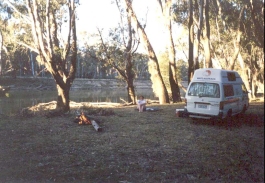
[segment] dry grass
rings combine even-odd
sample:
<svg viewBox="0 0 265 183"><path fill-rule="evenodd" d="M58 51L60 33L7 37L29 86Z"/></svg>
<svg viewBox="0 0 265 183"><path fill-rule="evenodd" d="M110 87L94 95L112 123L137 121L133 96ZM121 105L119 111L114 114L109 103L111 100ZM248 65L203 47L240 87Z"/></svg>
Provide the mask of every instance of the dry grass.
<svg viewBox="0 0 265 183"><path fill-rule="evenodd" d="M0 182L71 182L116 183L161 182L165 183L182 182L264 182L264 102L253 102L245 116L235 120L233 125L228 128L225 123L213 123L209 121L193 121L187 118L175 118L175 108L183 108L183 104L155 105L163 110L155 112L146 112L140 113L134 110L135 106L118 106L111 108L115 115L101 116L94 116L99 125L103 128L103 132L98 132L90 125L81 126L73 122L77 114L71 113L63 116L50 118L40 115L36 115L29 117L14 116L8 117L0 115L0 146ZM84 108L85 112L89 112L90 108Z"/></svg>

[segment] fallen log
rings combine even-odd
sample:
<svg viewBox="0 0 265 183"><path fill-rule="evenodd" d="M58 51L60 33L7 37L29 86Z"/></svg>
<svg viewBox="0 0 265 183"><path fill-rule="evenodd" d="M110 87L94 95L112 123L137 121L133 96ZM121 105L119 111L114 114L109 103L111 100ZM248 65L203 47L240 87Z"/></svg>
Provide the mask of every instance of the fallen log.
<svg viewBox="0 0 265 183"><path fill-rule="evenodd" d="M94 127L96 131L102 131L102 128L97 124L95 120L90 121L92 122L92 126Z"/></svg>
<svg viewBox="0 0 265 183"><path fill-rule="evenodd" d="M75 120L73 121L79 124L80 125L89 125L93 124L92 125L96 131L100 132L101 130L102 132L102 129L97 123L94 119L90 119L89 117L84 114L84 112L82 112L81 115L77 116Z"/></svg>

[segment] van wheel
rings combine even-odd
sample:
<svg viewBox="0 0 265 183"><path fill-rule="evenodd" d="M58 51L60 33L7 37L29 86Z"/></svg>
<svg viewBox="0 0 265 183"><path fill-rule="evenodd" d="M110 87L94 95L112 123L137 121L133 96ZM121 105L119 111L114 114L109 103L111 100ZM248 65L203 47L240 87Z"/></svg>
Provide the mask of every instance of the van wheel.
<svg viewBox="0 0 265 183"><path fill-rule="evenodd" d="M237 118L239 121L243 118L246 111L247 109L245 104L241 112L237 114Z"/></svg>
<svg viewBox="0 0 265 183"><path fill-rule="evenodd" d="M243 110L242 109L241 114L244 114L245 113L247 109L246 105L244 105Z"/></svg>

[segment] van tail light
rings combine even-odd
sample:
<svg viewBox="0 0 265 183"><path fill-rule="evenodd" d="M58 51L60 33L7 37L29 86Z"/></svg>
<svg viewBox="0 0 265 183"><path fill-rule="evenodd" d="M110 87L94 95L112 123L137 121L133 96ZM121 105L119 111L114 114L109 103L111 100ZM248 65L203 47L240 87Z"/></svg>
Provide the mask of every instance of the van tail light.
<svg viewBox="0 0 265 183"><path fill-rule="evenodd" d="M185 104L187 104L187 99L185 97L184 100Z"/></svg>
<svg viewBox="0 0 265 183"><path fill-rule="evenodd" d="M219 109L222 110L224 109L224 101L221 101L220 104Z"/></svg>

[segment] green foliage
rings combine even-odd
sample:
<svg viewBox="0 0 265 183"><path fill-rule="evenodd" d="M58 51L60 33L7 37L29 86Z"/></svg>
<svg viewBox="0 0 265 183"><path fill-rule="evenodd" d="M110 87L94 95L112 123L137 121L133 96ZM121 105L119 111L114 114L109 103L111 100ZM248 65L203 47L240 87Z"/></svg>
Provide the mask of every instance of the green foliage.
<svg viewBox="0 0 265 183"><path fill-rule="evenodd" d="M173 4L172 8L173 14L173 19L176 23L185 24L185 25L188 24L188 5L187 1L179 0L174 4Z"/></svg>
<svg viewBox="0 0 265 183"><path fill-rule="evenodd" d="M135 53L134 57L133 58L133 62L134 64L133 69L135 73L137 78L140 79L150 79L150 73L148 71L148 60L149 60L148 56L140 53Z"/></svg>
<svg viewBox="0 0 265 183"><path fill-rule="evenodd" d="M101 72L107 72L105 77L103 75L100 77L106 78L113 78L122 79L122 77L115 67L122 71L126 71L126 64L127 64L124 59L124 51L123 49L118 47L118 45L113 45L105 44L107 52L105 52L104 48L100 43L99 45L89 46L88 45L86 49L88 53L80 57L83 66L87 67L86 68L85 70L89 72L94 72L94 77L95 76L100 74L99 73L95 73L96 72L96 68L100 68ZM148 79L150 76L148 72L147 66L148 58L146 55L139 53L135 53L132 59L132 71L138 79L142 79L143 78Z"/></svg>
<svg viewBox="0 0 265 183"><path fill-rule="evenodd" d="M188 81L188 63L183 60L178 60L176 63L177 73L177 77L179 80L180 81Z"/></svg>
<svg viewBox="0 0 265 183"><path fill-rule="evenodd" d="M2 5L0 20L0 30L3 36L3 48L4 49L0 50L3 57L1 57L2 74L8 75L12 74L14 77L19 74L20 76L25 74L29 74L31 69L30 67L28 49L20 45L21 42L29 44L32 43L32 38L31 34L29 30L31 28L29 24L21 20L22 16L13 10L8 4L4 3L0 4L0 8ZM18 11L20 11L22 14L27 12L26 7L24 3L20 1L16 1L14 5Z"/></svg>
<svg viewBox="0 0 265 183"><path fill-rule="evenodd" d="M227 59L233 52L234 48L234 41L237 33L238 23L238 19L241 9L245 7L243 19L243 24L241 27L243 34L241 38L242 42L241 43L244 48L248 43L255 44L259 47L263 47L261 46L261 39L264 45L264 38L260 37L260 35L264 36L264 11L263 13L264 2L261 0L254 1L234 0L227 1L219 1L220 5L219 8L215 1L210 1L210 10L209 14L210 18L211 33L212 55L215 55L219 58L223 58ZM186 2L181 1L177 1L173 8L175 18L175 22L179 23L187 27L188 21L187 22L188 17L188 6ZM194 8L195 17L196 19L198 11L195 4L193 4ZM259 32L255 31L255 27L260 27ZM255 18L250 15L254 14ZM253 12L250 8L253 7ZM253 3L251 7L251 1Z"/></svg>

